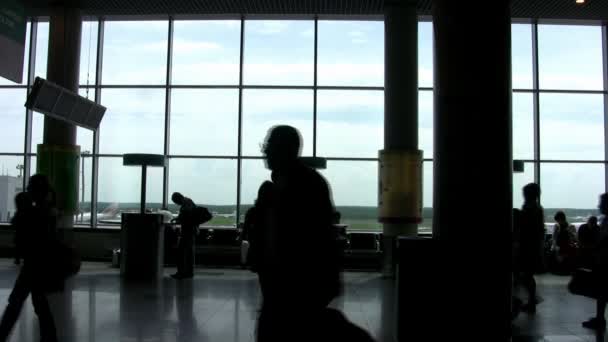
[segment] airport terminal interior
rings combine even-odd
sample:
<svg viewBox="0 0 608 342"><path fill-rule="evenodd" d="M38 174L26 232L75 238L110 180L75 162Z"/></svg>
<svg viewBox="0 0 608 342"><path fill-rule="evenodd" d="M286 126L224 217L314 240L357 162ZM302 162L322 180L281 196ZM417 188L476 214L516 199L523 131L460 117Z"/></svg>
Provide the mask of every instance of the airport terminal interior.
<svg viewBox="0 0 608 342"><path fill-rule="evenodd" d="M48 174L57 194L59 238L83 260L79 271L66 279L64 291L47 294L59 341L254 341L263 300L257 275L247 261L246 213L255 205L261 183L275 180L266 161L270 128L284 124L298 129L301 139L301 161L326 179L337 216L332 223L339 236L344 291L329 304L377 341L437 340L449 337L483 341L605 341L603 331L580 325L596 314L596 300L569 292L574 266L564 271L554 232L557 214L562 211L575 231L593 216L603 219L598 196L608 191L608 0L500 0L491 5L479 1L429 0L266 0L80 1L10 0L0 7L0 49L17 33L18 67L6 52L0 58L0 127L0 314L24 264L17 264L15 242L16 195L26 190L30 175ZM531 182L540 185L545 228L541 265L536 270L536 310L515 310L516 302L528 300L524 288L513 285L513 208L523 208L522 188ZM180 259L180 206L171 199L178 191L212 214L194 233L194 276L172 279ZM61 95L52 94L55 105L45 110L24 103L48 101L42 94L47 81L88 106L106 110L97 125L79 123L77 105L59 117ZM37 340L41 329L29 298L8 340L18 342ZM309 233L304 228L291 236L307 241ZM8 24L21 15L23 31Z"/></svg>

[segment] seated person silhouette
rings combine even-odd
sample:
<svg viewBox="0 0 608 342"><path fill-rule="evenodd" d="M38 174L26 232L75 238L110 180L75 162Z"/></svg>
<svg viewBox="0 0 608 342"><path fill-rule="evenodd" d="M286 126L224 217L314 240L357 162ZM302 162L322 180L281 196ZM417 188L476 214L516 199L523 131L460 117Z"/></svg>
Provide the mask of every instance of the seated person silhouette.
<svg viewBox="0 0 608 342"><path fill-rule="evenodd" d="M578 230L579 252L577 267L592 268L594 263L595 255L595 250L600 240L600 228L598 224L598 218L595 216L590 216L585 224L581 225Z"/></svg>
<svg viewBox="0 0 608 342"><path fill-rule="evenodd" d="M553 238L552 251L553 251L556 264L556 271L559 273L568 273L574 268L575 264L578 247L578 241L576 228L567 221L565 213L563 211L559 211L555 214L554 218L556 222L553 232Z"/></svg>

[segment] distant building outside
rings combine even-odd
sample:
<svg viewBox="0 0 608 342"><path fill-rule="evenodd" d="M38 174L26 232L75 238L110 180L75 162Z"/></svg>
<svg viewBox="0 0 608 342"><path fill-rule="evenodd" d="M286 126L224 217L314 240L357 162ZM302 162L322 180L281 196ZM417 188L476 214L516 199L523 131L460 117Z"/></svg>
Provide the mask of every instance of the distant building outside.
<svg viewBox="0 0 608 342"><path fill-rule="evenodd" d="M0 221L10 221L15 211L14 199L15 195L23 190L22 183L23 185L23 180L21 177L7 176L0 176Z"/></svg>

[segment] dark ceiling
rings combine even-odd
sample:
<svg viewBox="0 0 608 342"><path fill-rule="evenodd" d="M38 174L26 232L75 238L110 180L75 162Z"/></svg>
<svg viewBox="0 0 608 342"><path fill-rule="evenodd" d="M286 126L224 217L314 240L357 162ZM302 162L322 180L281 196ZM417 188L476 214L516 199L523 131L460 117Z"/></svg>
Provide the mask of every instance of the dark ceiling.
<svg viewBox="0 0 608 342"><path fill-rule="evenodd" d="M355 16L382 15L386 1L380 0L63 0L81 8L85 15L237 15L304 15ZM512 18L521 18L567 19L588 20L608 20L608 0L586 0L585 5L577 5L574 0L512 0ZM48 15L50 7L58 0L23 0L29 10L29 15ZM430 15L433 0L417 0L419 15ZM488 5L495 0L487 0Z"/></svg>

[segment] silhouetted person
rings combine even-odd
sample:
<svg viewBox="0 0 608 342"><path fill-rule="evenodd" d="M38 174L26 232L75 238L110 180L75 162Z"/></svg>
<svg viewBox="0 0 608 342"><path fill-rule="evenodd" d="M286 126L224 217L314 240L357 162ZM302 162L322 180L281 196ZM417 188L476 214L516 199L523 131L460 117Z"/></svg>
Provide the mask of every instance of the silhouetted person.
<svg viewBox="0 0 608 342"><path fill-rule="evenodd" d="M40 175L34 175L30 178L27 190L27 195L18 195L19 197L28 196L31 204L23 203L24 212L18 214L20 233L17 246L23 258L23 265L17 278L13 289L9 297L7 306L0 322L0 341L6 341L21 311L23 304L30 293L32 295L32 303L39 320L40 333L42 342L57 341L55 325L46 296L47 292L56 289L50 285L57 279L64 279L51 273L54 268L46 260L51 256L50 249L55 236L56 212L54 205L54 193L46 176ZM20 201L26 199L20 197Z"/></svg>
<svg viewBox="0 0 608 342"><path fill-rule="evenodd" d="M34 206L31 198L27 192L20 192L15 197L15 206L17 211L11 220L11 224L15 231L14 239L15 251L15 258L14 262L17 266L20 264L23 253L21 250L22 247L23 235L28 227L27 222Z"/></svg>
<svg viewBox="0 0 608 342"><path fill-rule="evenodd" d="M598 220L596 216L590 216L585 224L581 225L578 230L578 235L579 249L577 266L579 267L591 269L593 267L596 249L600 239L600 228L598 224Z"/></svg>
<svg viewBox="0 0 608 342"><path fill-rule="evenodd" d="M602 216L600 227L600 239L596 251L595 263L592 269L593 277L596 282L596 316L582 323L583 327L600 331L604 331L606 327L605 312L606 306L608 299L608 221L607 217L608 213L608 193L603 193L600 197L598 208Z"/></svg>
<svg viewBox="0 0 608 342"><path fill-rule="evenodd" d="M562 211L558 211L554 216L556 223L553 230L552 239L553 237L552 249L556 263L558 273L570 273L574 267L577 253L578 245L576 228L568 222L565 213Z"/></svg>
<svg viewBox="0 0 608 342"><path fill-rule="evenodd" d="M600 236L600 228L598 224L598 218L595 216L590 216L585 224L581 225L578 230L578 240L580 247L584 249L588 249L595 248L599 242Z"/></svg>
<svg viewBox="0 0 608 342"><path fill-rule="evenodd" d="M522 310L532 313L536 312L537 299L536 298L536 283L533 275L542 267L543 261L543 250L545 233L543 208L540 204L540 197L541 191L539 185L535 183L530 183L523 187L523 193L524 201L519 218L519 258L517 267L519 274L519 281L528 292L528 302L522 306Z"/></svg>
<svg viewBox="0 0 608 342"><path fill-rule="evenodd" d="M512 249L512 278L513 282L512 301L511 312L512 314L511 319L513 320L517 317L521 310L523 304L520 298L516 297L516 292L515 290L518 285L518 282L520 271L519 267L521 263L520 243L521 237L520 238L521 222L521 210L514 208L512 212L513 220Z"/></svg>
<svg viewBox="0 0 608 342"><path fill-rule="evenodd" d="M172 193L172 201L176 204L180 206L178 217L174 221L180 224L181 227L178 245L177 260L177 272L170 276L176 279L184 279L193 277L195 240L197 225L194 215L194 211L196 206L192 200L177 192Z"/></svg>
<svg viewBox="0 0 608 342"><path fill-rule="evenodd" d="M260 281L261 289L263 294L265 289L263 285L263 269L266 267L260 263L264 260L263 253L270 244L270 235L267 229L270 223L269 218L273 203L273 183L269 181L263 182L258 191L258 195L253 207L248 210L245 216L244 228L243 232L244 236L250 243L247 260L247 263L252 271L257 273Z"/></svg>
<svg viewBox="0 0 608 342"><path fill-rule="evenodd" d="M325 309L332 299L339 295L341 288L339 257L335 234L332 228L332 217L334 210L327 182L319 173L303 164L299 159L301 141L299 133L295 128L288 126L276 126L270 130L263 151L266 157L267 166L271 170L274 187L271 214L266 228L269 235L263 257L265 290L258 326L257 336L259 341L312 341L313 337L323 333L316 329L322 325Z"/></svg>

